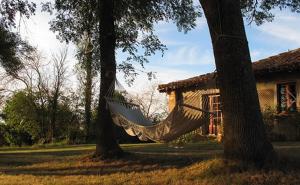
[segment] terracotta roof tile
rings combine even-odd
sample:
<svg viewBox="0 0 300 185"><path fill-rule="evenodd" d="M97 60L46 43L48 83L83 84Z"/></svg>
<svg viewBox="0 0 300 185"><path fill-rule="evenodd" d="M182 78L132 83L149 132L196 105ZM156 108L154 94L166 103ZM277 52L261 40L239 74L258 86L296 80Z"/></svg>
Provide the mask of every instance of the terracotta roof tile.
<svg viewBox="0 0 300 185"><path fill-rule="evenodd" d="M253 63L253 69L256 77L257 76L265 75L267 74L279 72L290 72L299 71L300 73L300 48L286 52L273 56L254 62ZM199 85L207 83L208 81L213 79L216 73L214 72L213 72L186 79L159 85L157 89L161 92L164 92L181 88L191 87L191 86L195 87Z"/></svg>

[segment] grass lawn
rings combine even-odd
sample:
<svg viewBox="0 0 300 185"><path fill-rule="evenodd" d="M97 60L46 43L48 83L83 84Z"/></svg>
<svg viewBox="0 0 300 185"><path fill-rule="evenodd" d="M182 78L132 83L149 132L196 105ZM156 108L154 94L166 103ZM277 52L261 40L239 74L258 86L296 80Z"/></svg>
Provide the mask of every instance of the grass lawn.
<svg viewBox="0 0 300 185"><path fill-rule="evenodd" d="M235 161L225 161L220 158L222 151L222 146L213 142L202 142L195 144L189 144L181 148L172 148L165 144L132 144L122 145L123 150L132 153L121 160L101 161L92 161L87 158L95 150L95 145L60 146L41 148L24 147L22 148L0 148L0 185L34 185L51 184L55 185L66 184L74 185L81 184L110 184L114 185L119 184L175 184L182 185L205 184L229 185L234 184L267 184L271 185L276 184L287 184L285 185L295 184L300 185L300 142L296 143L274 143L275 147L283 161L278 170L257 170L253 167L246 166Z"/></svg>

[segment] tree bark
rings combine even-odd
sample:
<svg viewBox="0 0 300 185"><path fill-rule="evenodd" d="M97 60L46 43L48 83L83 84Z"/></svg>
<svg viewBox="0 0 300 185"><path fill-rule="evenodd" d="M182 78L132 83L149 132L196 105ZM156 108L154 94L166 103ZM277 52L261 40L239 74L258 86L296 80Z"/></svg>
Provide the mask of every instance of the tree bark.
<svg viewBox="0 0 300 185"><path fill-rule="evenodd" d="M239 0L200 0L200 2L207 20L211 37L218 77L217 78L221 96L222 108L224 119L224 153L225 157L230 158L253 162L263 165L268 160L275 159L276 155L271 144L267 139L259 104L255 78L253 73L250 55Z"/></svg>
<svg viewBox="0 0 300 185"><path fill-rule="evenodd" d="M91 108L92 90L92 47L93 47L90 40L91 38L90 34L88 34L88 45L87 50L85 56L86 54L85 68L86 72L85 87L85 115L86 129L87 135L86 139L88 142L91 138L92 133L91 126Z"/></svg>
<svg viewBox="0 0 300 185"><path fill-rule="evenodd" d="M95 156L102 158L111 158L120 157L123 153L116 140L113 127L113 122L109 111L106 104L105 97L107 94L109 89L114 83L116 73L115 50L116 41L114 24L113 9L113 0L98 0L98 14L100 22L99 26L100 34L100 65L101 71L100 78L101 76L100 89L99 102L97 114L96 133L96 151Z"/></svg>

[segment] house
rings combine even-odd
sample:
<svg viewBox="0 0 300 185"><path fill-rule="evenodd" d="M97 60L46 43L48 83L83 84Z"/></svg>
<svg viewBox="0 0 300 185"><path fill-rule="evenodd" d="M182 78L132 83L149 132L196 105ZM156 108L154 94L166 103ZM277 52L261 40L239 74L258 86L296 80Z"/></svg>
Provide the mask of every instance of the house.
<svg viewBox="0 0 300 185"><path fill-rule="evenodd" d="M300 138L300 117L295 116L300 110L300 48L298 49L282 53L281 54L257 61L253 63L253 69L255 76L260 105L263 113L268 112L273 112L274 123L272 132L285 137L285 139L292 140ZM201 127L202 133L213 135L221 134L222 116L219 91L217 87L217 83L215 79L216 73L213 72L187 79L159 85L158 90L163 93L167 93L169 110L172 110L175 105L180 101L184 101L186 96L190 96L193 94L199 94L193 106L196 106L214 113L209 116L207 120L207 124ZM203 103L206 98L208 103Z"/></svg>

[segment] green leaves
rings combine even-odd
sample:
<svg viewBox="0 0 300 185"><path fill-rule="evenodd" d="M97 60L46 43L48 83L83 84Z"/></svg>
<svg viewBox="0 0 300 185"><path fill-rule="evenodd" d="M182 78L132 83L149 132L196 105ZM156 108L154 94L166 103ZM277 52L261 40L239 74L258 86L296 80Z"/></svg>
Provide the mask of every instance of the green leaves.
<svg viewBox="0 0 300 185"><path fill-rule="evenodd" d="M6 116L5 123L12 129L16 132L21 133L25 132L29 134L32 138L32 140L35 140L39 138L40 134L40 127L38 121L38 113L36 108L34 104L34 98L33 96L28 94L24 91L20 91L20 92L15 93L13 97L7 102L4 109L4 113Z"/></svg>
<svg viewBox="0 0 300 185"><path fill-rule="evenodd" d="M18 145L24 141L26 141L25 144L30 144L37 143L41 141L47 141L50 127L51 104L51 100L48 100L42 103L39 99L40 93L36 92L24 90L14 93L13 95L6 103L4 108L5 122L5 129L6 127L5 135L7 141L11 144ZM77 98L73 96L67 97L63 96L58 104L57 113L57 118L56 122L57 126L54 131L57 134L55 139L66 139L69 135L70 130L75 130L80 132L79 125L80 127L80 116L78 110L74 110L72 107L74 103L75 98Z"/></svg>
<svg viewBox="0 0 300 185"><path fill-rule="evenodd" d="M241 0L241 6L243 15L246 17L250 24L254 22L258 25L262 25L265 21L269 22L273 21L274 17L274 15L272 12L273 9L279 8L280 10L285 9L289 9L294 12L300 13L300 1L298 0L260 0L262 1L254 0Z"/></svg>
<svg viewBox="0 0 300 185"><path fill-rule="evenodd" d="M114 12L116 40L116 45L121 51L127 55L125 61L118 61L120 70L124 72L125 77L133 77L137 74L135 71L134 65L129 65L130 63L137 62L143 69L144 63L149 62L148 57L158 52L163 52L166 50L166 46L162 43L154 32L154 25L160 21L173 21L177 26L180 31L186 32L194 28L197 17L201 16L200 7L194 6L192 0L114 0ZM93 54L93 58L95 63L99 62L99 47L101 43L99 43L99 34L98 25L100 24L97 16L97 0L91 0L75 1L71 0L56 0L54 6L57 12L53 21L51 21L51 30L58 31L59 35L58 36L61 40L78 44L85 32L89 32L92 36ZM51 7L49 4L45 7ZM97 64L93 66L98 66Z"/></svg>
<svg viewBox="0 0 300 185"><path fill-rule="evenodd" d="M18 34L11 32L7 31L7 30L0 26L0 44L1 42L0 49L0 62L2 66L6 71L8 74L13 75L22 67L22 59L26 59L31 58L31 52L33 52L34 48L30 46L27 42L22 40Z"/></svg>
<svg viewBox="0 0 300 185"><path fill-rule="evenodd" d="M27 42L21 39L18 33L11 32L11 28L16 28L16 24L15 20L17 13L22 17L29 18L35 12L36 6L34 3L30 3L26 0L27 1L17 0L2 0L0 3L0 63L8 73L8 74L12 75L18 71L22 65L22 58L30 57L30 53L34 50Z"/></svg>
<svg viewBox="0 0 300 185"><path fill-rule="evenodd" d="M0 26L5 28L8 29L12 27L16 27L16 23L15 20L16 16L18 13L22 16L24 16L29 19L30 15L34 14L36 8L36 4L34 3L28 2L28 0L1 0L0 5L0 16L1 14L0 21Z"/></svg>

